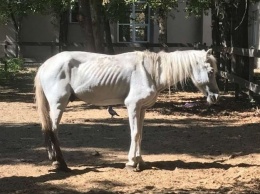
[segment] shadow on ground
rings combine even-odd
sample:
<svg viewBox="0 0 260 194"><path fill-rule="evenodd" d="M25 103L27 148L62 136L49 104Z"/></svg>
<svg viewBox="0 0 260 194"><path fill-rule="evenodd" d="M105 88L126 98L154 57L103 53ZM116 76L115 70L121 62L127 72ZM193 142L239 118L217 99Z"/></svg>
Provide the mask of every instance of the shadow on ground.
<svg viewBox="0 0 260 194"><path fill-rule="evenodd" d="M240 153L240 155L246 155L254 153L259 153L260 149L260 137L259 124L250 124L233 127L227 126L225 122L200 118L196 119L192 118L185 118L172 121L161 119L147 119L145 122L142 147L144 155L155 154L188 154L200 157L206 156L217 156L222 154L229 155L236 153ZM59 132L60 143L65 156L72 165L82 165L84 161L88 161L87 158L92 157L94 150L106 149L116 155L116 152L123 152L127 154L130 143L130 132L127 119L93 119L91 123L73 124L61 124ZM1 133L6 135L0 137L0 153L1 155L0 164L6 164L13 160L15 163L16 159L34 161L36 164L47 159L47 155L43 147L43 138L38 124L33 123L27 125L19 124L15 125L11 124L1 124L0 129ZM102 152L99 158L101 164L102 162Z"/></svg>

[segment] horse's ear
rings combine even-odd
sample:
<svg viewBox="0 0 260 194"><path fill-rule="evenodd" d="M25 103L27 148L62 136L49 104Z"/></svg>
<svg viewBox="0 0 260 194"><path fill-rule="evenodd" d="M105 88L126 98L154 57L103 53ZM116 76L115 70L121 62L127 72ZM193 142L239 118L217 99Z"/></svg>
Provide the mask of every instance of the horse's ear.
<svg viewBox="0 0 260 194"><path fill-rule="evenodd" d="M208 56L212 55L213 50L212 49L208 49L206 52L206 56Z"/></svg>

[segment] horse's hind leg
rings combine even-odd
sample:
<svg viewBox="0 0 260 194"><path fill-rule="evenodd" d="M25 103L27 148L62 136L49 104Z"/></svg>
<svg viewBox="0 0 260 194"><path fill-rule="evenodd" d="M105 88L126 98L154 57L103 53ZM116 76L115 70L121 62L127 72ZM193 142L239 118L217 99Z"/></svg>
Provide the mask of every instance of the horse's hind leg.
<svg viewBox="0 0 260 194"><path fill-rule="evenodd" d="M58 102L52 102L50 99L50 118L52 123L52 128L51 130L45 131L45 138L47 146L49 157L52 160L54 165L57 170L67 171L69 170L65 161L63 157L62 151L61 151L58 138L58 126L65 108L68 103L69 95L67 95L62 97L62 99L59 99Z"/></svg>

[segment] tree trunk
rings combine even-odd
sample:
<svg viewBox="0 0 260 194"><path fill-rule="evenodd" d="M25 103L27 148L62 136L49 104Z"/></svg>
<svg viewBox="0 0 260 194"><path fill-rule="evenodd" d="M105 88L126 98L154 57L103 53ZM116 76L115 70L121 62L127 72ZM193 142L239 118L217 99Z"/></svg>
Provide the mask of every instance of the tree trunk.
<svg viewBox="0 0 260 194"><path fill-rule="evenodd" d="M113 54L115 53L114 50L112 42L111 35L110 25L109 21L105 15L104 16L104 27L106 42L107 50L108 54Z"/></svg>
<svg viewBox="0 0 260 194"><path fill-rule="evenodd" d="M159 28L159 36L158 40L161 45L161 50L168 51L168 48L166 44L167 44L167 16L164 14L158 14L157 17L157 21Z"/></svg>
<svg viewBox="0 0 260 194"><path fill-rule="evenodd" d="M67 50L68 36L68 31L69 19L68 21L69 17L69 11L67 10L63 12L60 15L60 20L59 37L59 52L66 50Z"/></svg>
<svg viewBox="0 0 260 194"><path fill-rule="evenodd" d="M93 32L92 24L91 9L90 4L90 0L79 0L79 23L82 28L86 38L86 51L92 52L96 52L95 42Z"/></svg>
<svg viewBox="0 0 260 194"><path fill-rule="evenodd" d="M92 9L92 17L93 23L92 21L93 28L93 32L95 43L96 48L96 52L100 53L104 53L104 21L102 15L104 15L104 13L102 13L102 0L93 0L91 1Z"/></svg>
<svg viewBox="0 0 260 194"><path fill-rule="evenodd" d="M223 4L222 6L218 5L215 1L212 8L212 34L213 46L220 47L231 47L231 27L230 29L231 23L231 14L232 16L231 9L231 5L227 3L228 4ZM218 63L218 69L222 71L227 71L225 72L231 73L231 59L229 54L222 52L216 52L215 55L217 59ZM225 80L224 91L227 92L228 90L228 80Z"/></svg>
<svg viewBox="0 0 260 194"><path fill-rule="evenodd" d="M236 9L234 9L232 16L233 16L232 33L231 40L233 48L234 47L244 48L248 48L248 4L249 4L248 0L244 1L241 1ZM235 70L236 74L246 79L248 79L249 73L249 67L248 69L249 61L249 57L235 55L235 64L236 62Z"/></svg>

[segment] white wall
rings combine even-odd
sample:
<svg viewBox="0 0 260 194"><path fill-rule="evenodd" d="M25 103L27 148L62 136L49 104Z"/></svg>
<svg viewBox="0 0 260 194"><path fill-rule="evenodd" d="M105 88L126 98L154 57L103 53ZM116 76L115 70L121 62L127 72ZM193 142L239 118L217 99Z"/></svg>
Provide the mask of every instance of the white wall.
<svg viewBox="0 0 260 194"><path fill-rule="evenodd" d="M205 43L208 45L212 45L211 34L211 21L210 16L203 16L203 18L197 18L193 17L187 18L186 15L187 15L184 11L185 3L179 2L179 12L173 10L172 14L175 15L175 19L169 16L167 23L168 27L167 37L168 39L168 43L184 43L182 44L191 43ZM53 25L51 21L51 16L35 15L31 15L24 19L22 29L22 41L27 42L58 42L58 27ZM51 48L48 46L26 46L22 47L23 57L30 58L41 59L45 59L51 56ZM83 33L78 23L70 23L68 31L68 42L84 42L85 38ZM11 29L4 26L0 26L1 33L0 34L0 41L4 41L6 39L6 35L8 34L8 38L12 40L14 36ZM158 26L155 22L153 25L153 36L151 42L158 43ZM116 42L116 28L116 24L111 24L111 30L113 42ZM83 50L84 48L80 45L70 46L69 50ZM125 52L129 50L129 48L120 48L119 52ZM184 49L188 49L187 48L174 48L169 50ZM3 54L0 47L0 56ZM134 50L131 47L130 50ZM57 47L56 50L58 52Z"/></svg>
<svg viewBox="0 0 260 194"><path fill-rule="evenodd" d="M257 4L251 4L249 8L249 20L248 37L249 47L251 47L260 50L260 35L259 37L260 29L260 3L255 3ZM255 66L256 68L260 68L260 62L259 58L255 58ZM255 13L255 14L253 17L253 13Z"/></svg>
<svg viewBox="0 0 260 194"><path fill-rule="evenodd" d="M202 23L202 18L188 17L187 18L187 14L184 12L185 4L186 3L180 2L179 3L178 12L175 10L172 11L169 16L167 22L167 39L168 43L184 43L182 44L191 43L198 43L198 42L202 43L202 41L207 41L206 43L211 42L204 38L203 40ZM153 41L154 43L158 43L159 29L157 24L154 24L154 34ZM184 48L174 48L170 50L182 49L186 49ZM173 15L174 17L170 16Z"/></svg>
<svg viewBox="0 0 260 194"><path fill-rule="evenodd" d="M15 32L13 28L13 26L10 22L9 24L4 24L0 25L0 42L2 43L7 40L7 41L11 42L15 41ZM13 46L8 46L7 49L7 56L15 56L15 47ZM0 57L4 57L5 55L4 49L4 45L3 44L0 48Z"/></svg>
<svg viewBox="0 0 260 194"><path fill-rule="evenodd" d="M50 16L41 15L35 14L37 15L31 15L23 19L22 27L21 38L23 42L58 42L58 27L52 24L52 17ZM27 58L31 58L40 59L44 60L52 55L50 46L23 46L22 49L23 57Z"/></svg>
<svg viewBox="0 0 260 194"><path fill-rule="evenodd" d="M211 46L212 44L212 28L211 15L211 11L209 11L208 15L203 15L202 28L202 43L206 43L207 46Z"/></svg>

